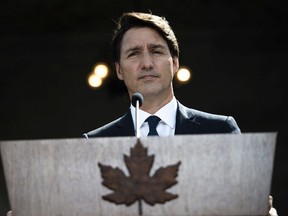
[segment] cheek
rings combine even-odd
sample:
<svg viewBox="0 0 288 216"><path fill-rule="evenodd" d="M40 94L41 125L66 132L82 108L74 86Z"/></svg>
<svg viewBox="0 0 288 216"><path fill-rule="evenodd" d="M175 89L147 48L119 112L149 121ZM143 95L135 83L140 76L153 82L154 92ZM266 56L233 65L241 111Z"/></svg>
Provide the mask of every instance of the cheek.
<svg viewBox="0 0 288 216"><path fill-rule="evenodd" d="M166 70L169 71L169 76L168 74L169 78L173 78L177 72L175 69L174 64L172 62L168 62L170 63L166 64L167 66Z"/></svg>
<svg viewBox="0 0 288 216"><path fill-rule="evenodd" d="M132 75L131 71L133 71L130 65L125 63L121 62L121 64L118 64L117 75L120 80L125 80L130 79L131 75Z"/></svg>
<svg viewBox="0 0 288 216"><path fill-rule="evenodd" d="M123 64L122 66L121 64L121 68L120 72L121 72L118 76L118 77L120 76L122 81L123 80L125 81L123 82L127 85L133 85L133 83L136 83L135 79L137 78L135 73L132 71L134 71L132 67L127 67L127 65Z"/></svg>
<svg viewBox="0 0 288 216"><path fill-rule="evenodd" d="M137 68L135 64L130 64L126 63L128 64L122 64L121 70L122 72L122 76L124 77L125 75L125 78L129 79L136 76L137 72Z"/></svg>

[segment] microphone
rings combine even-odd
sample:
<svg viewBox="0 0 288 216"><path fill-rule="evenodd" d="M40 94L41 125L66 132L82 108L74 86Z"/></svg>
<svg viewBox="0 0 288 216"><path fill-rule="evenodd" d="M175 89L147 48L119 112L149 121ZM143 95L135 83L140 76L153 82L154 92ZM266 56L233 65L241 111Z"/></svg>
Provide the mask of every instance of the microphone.
<svg viewBox="0 0 288 216"><path fill-rule="evenodd" d="M132 96L131 101L132 105L136 108L135 111L135 118L136 122L135 120L136 128L136 137L139 138L140 138L140 134L139 121L139 108L142 104L144 100L144 99L141 93L134 93Z"/></svg>
<svg viewBox="0 0 288 216"><path fill-rule="evenodd" d="M139 106L140 108L142 104L144 100L144 99L141 93L134 93L132 96L131 101L133 106L136 108L136 102L139 101Z"/></svg>

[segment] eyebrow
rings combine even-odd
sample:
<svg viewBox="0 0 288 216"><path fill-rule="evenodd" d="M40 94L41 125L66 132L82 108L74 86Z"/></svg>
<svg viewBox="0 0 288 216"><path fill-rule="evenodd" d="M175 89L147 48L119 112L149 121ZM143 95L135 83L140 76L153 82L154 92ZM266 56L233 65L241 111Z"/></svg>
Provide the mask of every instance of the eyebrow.
<svg viewBox="0 0 288 216"><path fill-rule="evenodd" d="M150 48L155 49L155 48L158 49L156 48L165 49L165 46L161 44L149 44L148 46L149 50Z"/></svg>
<svg viewBox="0 0 288 216"><path fill-rule="evenodd" d="M129 48L126 50L124 50L124 53L127 53L139 50L142 48L140 46L136 46L134 47Z"/></svg>
<svg viewBox="0 0 288 216"><path fill-rule="evenodd" d="M161 44L155 44L151 43L153 44L148 44L148 48L151 49L151 48L154 49L160 48L161 49L165 49L165 46ZM142 46L137 46L129 48L128 49L123 52L126 53L127 53L143 49L140 47Z"/></svg>

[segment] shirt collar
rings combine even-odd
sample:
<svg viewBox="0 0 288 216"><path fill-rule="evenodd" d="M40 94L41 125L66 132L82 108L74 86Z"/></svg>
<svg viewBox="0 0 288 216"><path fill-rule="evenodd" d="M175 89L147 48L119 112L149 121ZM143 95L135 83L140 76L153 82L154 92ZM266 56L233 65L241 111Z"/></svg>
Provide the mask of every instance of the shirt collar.
<svg viewBox="0 0 288 216"><path fill-rule="evenodd" d="M163 122L168 125L171 129L175 128L176 120L177 102L175 97L173 97L173 99L168 103L156 112L154 115L155 115L162 119L161 120L160 123ZM140 128L144 122L151 114L139 109L139 122ZM135 117L136 119L135 112L135 108L131 103L130 108L130 109L132 117L134 124L134 129L135 127Z"/></svg>

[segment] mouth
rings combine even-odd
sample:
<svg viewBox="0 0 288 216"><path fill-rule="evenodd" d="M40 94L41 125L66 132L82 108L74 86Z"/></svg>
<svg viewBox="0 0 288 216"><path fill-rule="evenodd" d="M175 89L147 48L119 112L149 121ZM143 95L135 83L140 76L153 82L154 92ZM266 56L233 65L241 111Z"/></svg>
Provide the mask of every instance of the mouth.
<svg viewBox="0 0 288 216"><path fill-rule="evenodd" d="M142 75L137 79L142 80L149 80L154 79L159 77L160 76L149 74L145 74L147 75Z"/></svg>

